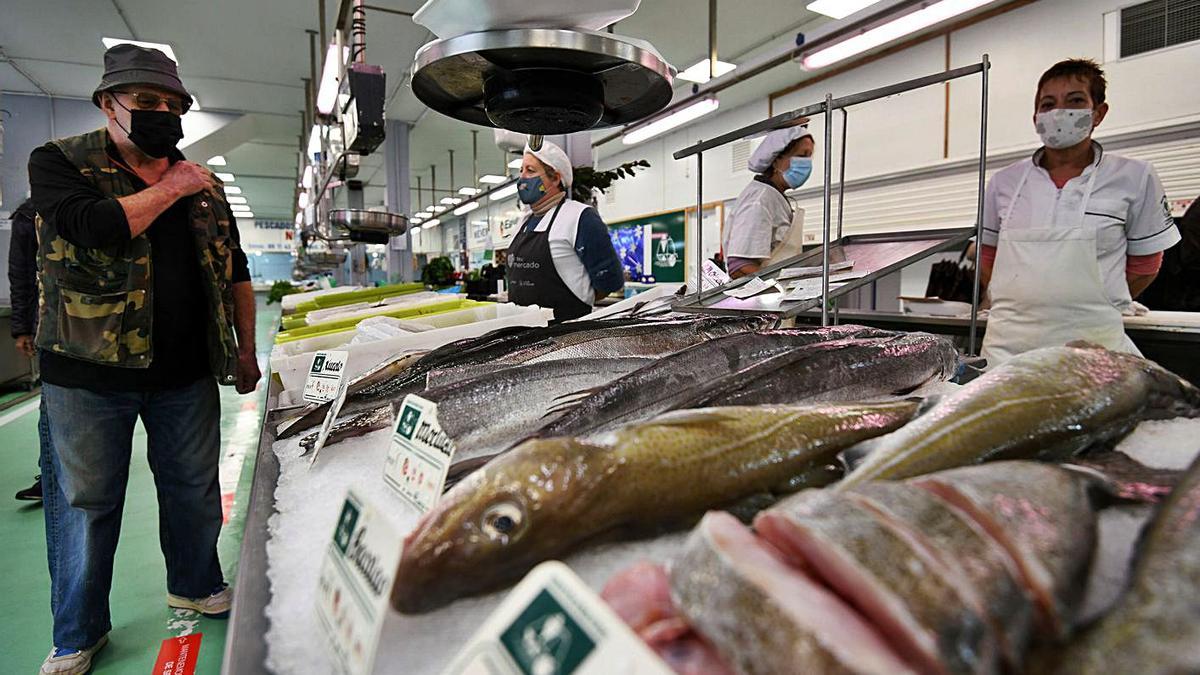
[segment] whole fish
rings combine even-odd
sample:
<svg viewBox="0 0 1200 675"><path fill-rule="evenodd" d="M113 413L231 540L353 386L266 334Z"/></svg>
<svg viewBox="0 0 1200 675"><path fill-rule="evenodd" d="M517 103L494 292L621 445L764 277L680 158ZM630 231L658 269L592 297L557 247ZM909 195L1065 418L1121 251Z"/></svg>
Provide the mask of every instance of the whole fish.
<svg viewBox="0 0 1200 675"><path fill-rule="evenodd" d="M533 344L485 363L467 364L429 371L426 386L432 388L474 378L503 367L563 360L628 357L656 358L666 356L706 340L761 328L768 319L758 316L751 317L719 318L708 317L645 323L634 326L572 333Z"/></svg>
<svg viewBox="0 0 1200 675"><path fill-rule="evenodd" d="M419 396L438 404L438 419L442 430L454 443L454 462L447 477L450 482L481 465L493 455L509 447L517 440L536 430L555 401L562 395L603 384L648 364L651 358L587 358L547 362L499 369L479 377L424 391Z"/></svg>
<svg viewBox="0 0 1200 675"><path fill-rule="evenodd" d="M518 330L505 328L475 339L462 341L431 351L393 377L380 379L348 396L341 417L377 407L385 402L398 403L408 394L421 392L430 386L428 380L431 373L437 373L437 386L493 372L502 358L504 365L518 365L527 360L598 338L613 338L614 343L626 337L638 344L645 344L637 338L676 329L687 332L697 323L701 328L695 339L700 340L712 335L751 330L774 320L770 317L758 316L714 319L691 316L659 321L624 319L572 322L540 328ZM276 437L284 438L321 423L330 404L323 404L305 416L303 421L291 426ZM609 356L624 353L610 344Z"/></svg>
<svg viewBox="0 0 1200 675"><path fill-rule="evenodd" d="M787 352L725 377L702 389L695 397L678 405L679 408L737 405L809 403L837 401L860 401L905 394L930 381L947 380L955 374L958 362L957 350L948 339L923 333L910 333L880 338L851 339L834 341L809 349Z"/></svg>
<svg viewBox="0 0 1200 675"><path fill-rule="evenodd" d="M740 371L768 358L813 344L849 337L874 337L892 334L862 326L845 325L825 328L796 328L742 333L711 340L683 350L603 386L580 393L578 399L565 405L563 414L543 426L536 435L540 437L580 436L614 428L622 424L643 420L670 409L693 396L698 388L720 377Z"/></svg>
<svg viewBox="0 0 1200 675"><path fill-rule="evenodd" d="M601 536L648 533L679 526L710 508L736 503L766 494L783 494L810 485L824 485L838 477L830 461L840 448L902 426L917 412L915 402L881 404L703 409L671 413L642 424L630 425L592 443L570 438L539 439L525 443L495 459L451 489L406 539L391 604L404 613L429 611L461 597L497 588L520 577L540 561L562 556Z"/></svg>
<svg viewBox="0 0 1200 675"><path fill-rule="evenodd" d="M1096 347L1068 346L1035 350L1021 354L947 396L907 427L854 449L847 456L863 453L867 455L837 487L844 490L871 480L903 478L994 459L1066 457L1099 442L1120 438L1141 420L1200 415L1200 390L1149 360Z"/></svg>
<svg viewBox="0 0 1200 675"><path fill-rule="evenodd" d="M694 530L680 555L670 565L671 597L690 625L716 648L723 660L745 675L777 675L783 673L853 673L857 675L897 675L918 673L887 643L880 631L843 599L804 571L788 564L781 553L727 513L709 512Z"/></svg>
<svg viewBox="0 0 1200 675"><path fill-rule="evenodd" d="M347 417L339 417L332 427L324 445L328 446L352 438L359 437L375 431L391 427L394 421L390 404L356 413ZM299 444L306 454L313 449L319 436L319 430L310 433L301 439Z"/></svg>
<svg viewBox="0 0 1200 675"><path fill-rule="evenodd" d="M505 355L533 344L553 345L552 338L579 332L616 329L627 326L643 326L647 322L628 319L614 319L602 321L584 321L556 324L544 327L509 327L498 329L477 337L456 341L430 351L413 359L407 355L380 364L363 376L363 381L352 383L339 417L347 419L361 412L375 409L386 403L402 400L408 393L416 393L426 388L426 378L430 371L450 368L457 364L488 363ZM277 439L284 439L322 423L331 404L327 402L307 409L304 414L278 428Z"/></svg>
<svg viewBox="0 0 1200 675"><path fill-rule="evenodd" d="M1087 675L1107 673L1143 673L1147 675L1200 672L1200 512L1200 462L1198 458L1143 531L1128 588L1108 614L1059 654L1059 672Z"/></svg>

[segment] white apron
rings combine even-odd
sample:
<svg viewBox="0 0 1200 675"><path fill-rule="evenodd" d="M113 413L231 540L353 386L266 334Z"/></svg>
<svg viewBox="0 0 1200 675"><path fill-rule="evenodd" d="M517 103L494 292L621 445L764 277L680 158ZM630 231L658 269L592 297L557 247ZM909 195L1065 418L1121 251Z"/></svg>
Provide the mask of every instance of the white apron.
<svg viewBox="0 0 1200 675"><path fill-rule="evenodd" d="M989 292L992 300L982 352L990 368L1020 353L1043 347L1062 345L1075 340L1085 340L1113 350L1141 354L1125 333L1121 314L1107 296L1100 271L1097 249L1097 228L1086 224L1085 213L1098 171L1093 167L1075 222L1066 227L1052 223L1032 228L1005 227L1000 232ZM1020 193L1035 165L1030 164L1020 180L1001 222L1008 223Z"/></svg>

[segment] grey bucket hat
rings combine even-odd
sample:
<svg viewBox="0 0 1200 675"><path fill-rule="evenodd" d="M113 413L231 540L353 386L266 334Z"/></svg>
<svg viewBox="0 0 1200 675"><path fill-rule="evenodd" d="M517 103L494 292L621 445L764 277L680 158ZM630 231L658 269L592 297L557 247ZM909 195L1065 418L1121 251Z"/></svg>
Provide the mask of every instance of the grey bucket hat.
<svg viewBox="0 0 1200 675"><path fill-rule="evenodd" d="M161 51L129 44L118 44L108 49L104 55L104 73L101 81L92 96L93 103L99 108L99 96L101 92L132 84L152 85L182 96L185 113L191 106L193 99L184 86L178 75L176 64Z"/></svg>

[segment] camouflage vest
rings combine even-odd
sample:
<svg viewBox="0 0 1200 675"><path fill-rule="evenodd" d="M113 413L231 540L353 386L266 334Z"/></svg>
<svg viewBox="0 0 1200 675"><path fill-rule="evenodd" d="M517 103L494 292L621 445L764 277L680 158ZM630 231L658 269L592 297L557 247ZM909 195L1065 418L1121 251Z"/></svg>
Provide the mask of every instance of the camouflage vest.
<svg viewBox="0 0 1200 675"><path fill-rule="evenodd" d="M146 233L122 243L102 248L80 248L61 238L52 222L37 218L41 291L37 347L70 357L104 365L131 368L148 368L153 358L153 299L151 243ZM208 351L211 370L221 384L233 384L236 377L237 351L233 322L232 251L236 246L231 237L230 212L223 193L215 198L205 192L191 198L190 219L208 304ZM86 134L52 141L105 196L116 198L138 193L130 174L107 155L108 130L100 129Z"/></svg>

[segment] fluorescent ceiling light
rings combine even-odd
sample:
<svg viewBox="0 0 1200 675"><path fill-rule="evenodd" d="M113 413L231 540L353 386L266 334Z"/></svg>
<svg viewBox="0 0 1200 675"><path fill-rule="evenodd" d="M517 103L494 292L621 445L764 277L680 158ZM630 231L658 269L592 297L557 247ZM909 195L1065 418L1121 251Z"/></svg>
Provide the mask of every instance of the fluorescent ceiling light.
<svg viewBox="0 0 1200 675"><path fill-rule="evenodd" d="M241 196L227 196L226 200L230 204L246 204L248 203L246 198Z"/></svg>
<svg viewBox="0 0 1200 675"><path fill-rule="evenodd" d="M214 172L214 175L219 179L225 183L230 183L235 182L235 178L234 174L230 173L222 172Z"/></svg>
<svg viewBox="0 0 1200 675"><path fill-rule="evenodd" d="M207 160L206 164L213 166L226 166L227 162L224 156L218 155L212 157Z"/></svg>
<svg viewBox="0 0 1200 675"><path fill-rule="evenodd" d="M305 168L301 181L301 186L305 189L311 189L313 182L313 176L314 172L313 167L310 163Z"/></svg>
<svg viewBox="0 0 1200 675"><path fill-rule="evenodd" d="M250 211L250 206L243 204L231 204L230 207L232 211L237 212L246 212Z"/></svg>
<svg viewBox="0 0 1200 675"><path fill-rule="evenodd" d="M880 1L878 0L817 0L806 5L807 10L828 16L834 19L841 19Z"/></svg>
<svg viewBox="0 0 1200 675"><path fill-rule="evenodd" d="M507 164L508 168L513 169L521 169L523 164L523 157L512 160Z"/></svg>
<svg viewBox="0 0 1200 675"><path fill-rule="evenodd" d="M303 210L309 207L309 194L306 190L299 193L298 201L298 205L299 209Z"/></svg>
<svg viewBox="0 0 1200 675"><path fill-rule="evenodd" d="M453 211L454 215L464 215L480 207L480 204L476 201L471 201L458 207Z"/></svg>
<svg viewBox="0 0 1200 675"><path fill-rule="evenodd" d="M506 199L516 194L517 192L517 186L515 183L506 187L496 191L490 194L489 199L491 201L496 201Z"/></svg>
<svg viewBox="0 0 1200 675"><path fill-rule="evenodd" d="M435 226L440 225L441 222L439 218L433 218L426 223L423 227L427 228Z"/></svg>
<svg viewBox="0 0 1200 675"><path fill-rule="evenodd" d="M129 44L147 48L157 49L162 52L178 65L178 60L173 50L170 45L163 43L148 42L125 39L104 37L102 41L106 48L111 48L119 44Z"/></svg>
<svg viewBox="0 0 1200 675"><path fill-rule="evenodd" d="M935 4L899 17L848 39L804 56L802 60L803 66L808 69L818 69L851 57L918 31L965 12L990 3L994 0L942 0Z"/></svg>
<svg viewBox="0 0 1200 675"><path fill-rule="evenodd" d="M338 59L336 44L330 44L327 51L316 101L317 110L324 115L332 114L335 105L339 87L338 78L343 60L347 58L349 51L348 47L343 49L342 59Z"/></svg>
<svg viewBox="0 0 1200 675"><path fill-rule="evenodd" d="M709 82L709 60L705 59L677 74L677 78L701 84ZM737 65L717 60L715 71L715 76L719 77L736 69Z"/></svg>
<svg viewBox="0 0 1200 675"><path fill-rule="evenodd" d="M481 183L494 185L503 183L510 179L506 176L502 176L493 174L489 174L483 176L479 179Z"/></svg>
<svg viewBox="0 0 1200 675"><path fill-rule="evenodd" d="M714 97L709 97L696 102L660 119L625 133L622 138L623 144L630 145L638 143L663 133L713 112L719 108L719 101Z"/></svg>
<svg viewBox="0 0 1200 675"><path fill-rule="evenodd" d="M247 218L255 218L255 214L252 212L247 211L247 212L234 213L236 217Z"/></svg>
<svg viewBox="0 0 1200 675"><path fill-rule="evenodd" d="M459 189L458 193L462 195L469 196L473 196L482 191L478 188L472 187L464 187Z"/></svg>
<svg viewBox="0 0 1200 675"><path fill-rule="evenodd" d="M415 234L417 234L421 232L422 228L420 225L414 225L409 229L410 233Z"/></svg>
<svg viewBox="0 0 1200 675"><path fill-rule="evenodd" d="M441 214L447 210L446 206L439 205L437 206L430 207L434 214Z"/></svg>
<svg viewBox="0 0 1200 675"><path fill-rule="evenodd" d="M445 197L440 200L441 204L449 206L460 204L462 201L461 199L450 197Z"/></svg>
<svg viewBox="0 0 1200 675"><path fill-rule="evenodd" d="M228 195L238 195L242 194L242 188L235 186L224 186L224 192Z"/></svg>
<svg viewBox="0 0 1200 675"><path fill-rule="evenodd" d="M314 124L311 131L307 148L308 159L311 161L314 156L322 151L321 125L317 124Z"/></svg>

